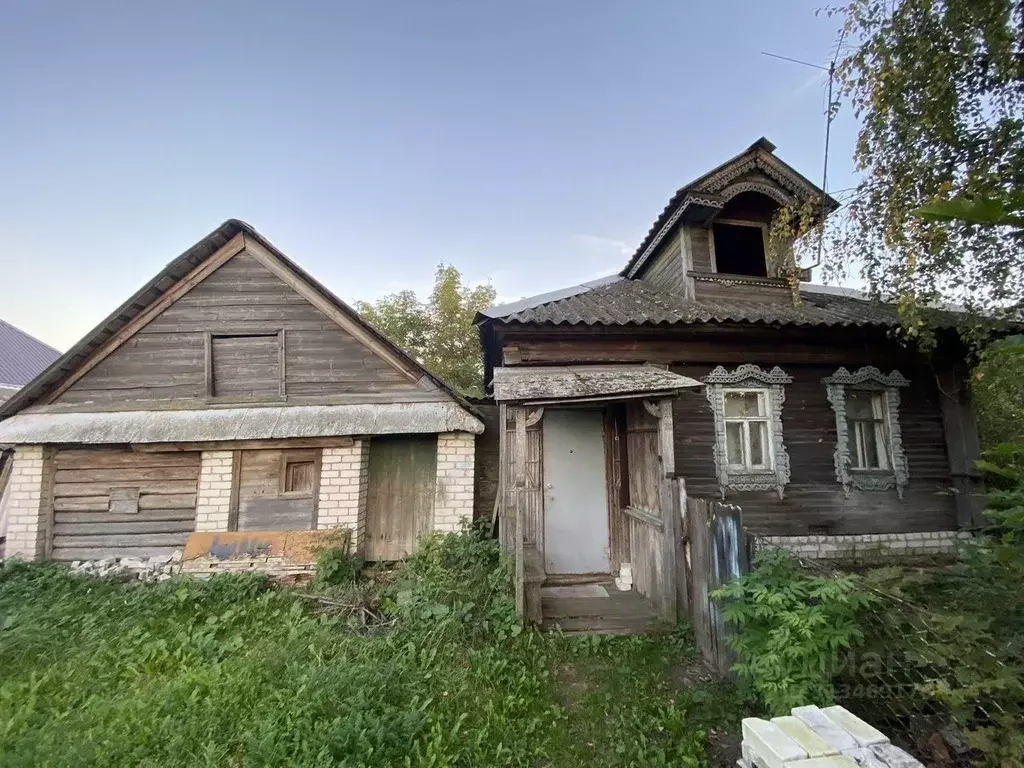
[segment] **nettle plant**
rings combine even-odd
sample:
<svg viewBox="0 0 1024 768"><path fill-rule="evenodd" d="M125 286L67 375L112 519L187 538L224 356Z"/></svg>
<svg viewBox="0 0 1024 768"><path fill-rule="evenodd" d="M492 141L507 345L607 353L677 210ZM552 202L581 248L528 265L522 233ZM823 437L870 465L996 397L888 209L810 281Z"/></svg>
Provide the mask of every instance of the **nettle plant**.
<svg viewBox="0 0 1024 768"><path fill-rule="evenodd" d="M760 553L753 571L715 591L712 596L723 605L723 614L731 629L729 643L740 658L732 669L755 691L774 714L787 714L792 707L810 704L825 705L834 703L833 678L848 650L864 639L857 621L862 612L879 599L861 588L861 579L855 575L812 575L805 570L798 559L786 550L773 549Z"/></svg>

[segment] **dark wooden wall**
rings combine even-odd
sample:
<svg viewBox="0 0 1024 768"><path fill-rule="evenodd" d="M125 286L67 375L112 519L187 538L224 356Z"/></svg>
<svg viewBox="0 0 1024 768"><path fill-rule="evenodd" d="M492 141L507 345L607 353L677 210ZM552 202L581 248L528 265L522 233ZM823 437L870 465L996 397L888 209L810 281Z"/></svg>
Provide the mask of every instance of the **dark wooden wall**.
<svg viewBox="0 0 1024 768"><path fill-rule="evenodd" d="M239 452L239 460L236 530L311 530L316 528L316 494L320 468L319 463L321 449L285 450L270 449L266 450L244 450ZM314 485L308 494L286 494L282 487L283 464L287 460L314 462Z"/></svg>
<svg viewBox="0 0 1024 768"><path fill-rule="evenodd" d="M835 371L835 365L785 365L783 369L795 379L787 388L783 413L784 440L790 458L791 478L781 502L774 492L729 492L725 500L742 506L744 525L755 532L776 535L796 535L812 533L845 534L931 531L954 529L957 525L955 501L949 491L951 482L938 389L930 370L900 370L912 383L901 391L900 421L910 474L909 487L901 501L895 491L871 492L852 491L848 499L835 476L833 453L836 442L835 417L821 380ZM714 423L710 405L701 390L681 395L674 404L676 474L685 478L689 495L713 499L721 498L713 459ZM696 378L707 375L714 366L672 366L673 371ZM752 360L767 367L771 362Z"/></svg>
<svg viewBox="0 0 1024 768"><path fill-rule="evenodd" d="M88 559L169 554L183 546L194 528L196 497L201 455L197 452L137 453L126 449L97 449L61 450L56 453L53 489L53 533L51 555L56 560ZM109 512L110 493L113 488L139 488L138 512Z"/></svg>
<svg viewBox="0 0 1024 768"><path fill-rule="evenodd" d="M650 261L642 273L642 279L665 290L681 294L685 292L685 282L686 278L681 251L681 240L678 231L667 238L660 246L660 251Z"/></svg>
<svg viewBox="0 0 1024 768"><path fill-rule="evenodd" d="M474 512L474 520L491 520L499 485L500 471L500 426L498 405L474 404L485 425L485 432L476 436L475 443Z"/></svg>
<svg viewBox="0 0 1024 768"><path fill-rule="evenodd" d="M391 401L414 399L443 399L442 395L427 393L339 326L244 250L183 296L70 387L56 402L90 410L143 402L146 409L176 406L202 407L207 400L206 333L255 334L285 332L285 387L288 403L318 402L326 396L345 403L384 397Z"/></svg>

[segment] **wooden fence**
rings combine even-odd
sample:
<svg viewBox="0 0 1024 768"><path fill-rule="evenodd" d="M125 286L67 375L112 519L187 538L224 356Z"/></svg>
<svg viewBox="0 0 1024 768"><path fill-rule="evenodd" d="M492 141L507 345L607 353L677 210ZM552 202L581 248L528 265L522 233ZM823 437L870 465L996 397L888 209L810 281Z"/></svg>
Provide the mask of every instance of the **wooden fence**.
<svg viewBox="0 0 1024 768"><path fill-rule="evenodd" d="M688 615L694 631L696 641L705 659L721 674L727 673L736 659L728 645L725 624L721 608L710 596L721 585L749 571L751 559L751 542L743 528L741 509L734 505L688 497L680 493L686 500L681 504L682 524L678 562L679 603Z"/></svg>

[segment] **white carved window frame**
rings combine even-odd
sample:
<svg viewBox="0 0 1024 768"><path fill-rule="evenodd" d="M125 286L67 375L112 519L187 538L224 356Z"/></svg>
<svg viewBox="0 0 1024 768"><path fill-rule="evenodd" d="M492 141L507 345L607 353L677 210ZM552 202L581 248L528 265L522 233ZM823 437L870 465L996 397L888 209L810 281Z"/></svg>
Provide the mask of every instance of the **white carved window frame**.
<svg viewBox="0 0 1024 768"><path fill-rule="evenodd" d="M843 487L845 495L849 496L851 490L872 491L896 490L898 496L901 500L909 481L909 469L902 441L901 427L899 422L900 388L908 386L910 382L896 370L884 375L877 367L865 366L852 373L843 367L822 380L826 387L826 394L835 414L837 439L834 455L834 463L837 480ZM846 394L848 390L860 390L884 394L887 449L890 466L886 469L858 469L851 467L851 444L846 411Z"/></svg>
<svg viewBox="0 0 1024 768"><path fill-rule="evenodd" d="M721 493L724 500L727 490L743 491L775 490L782 500L785 487L790 481L790 463L783 436L782 409L785 398L785 385L792 383L792 377L777 366L767 372L752 364L745 364L730 372L720 365L703 379L707 398L711 406L715 427L714 460ZM763 471L739 471L730 467L726 448L725 393L732 390L760 391L764 393L767 404L769 447L772 465Z"/></svg>

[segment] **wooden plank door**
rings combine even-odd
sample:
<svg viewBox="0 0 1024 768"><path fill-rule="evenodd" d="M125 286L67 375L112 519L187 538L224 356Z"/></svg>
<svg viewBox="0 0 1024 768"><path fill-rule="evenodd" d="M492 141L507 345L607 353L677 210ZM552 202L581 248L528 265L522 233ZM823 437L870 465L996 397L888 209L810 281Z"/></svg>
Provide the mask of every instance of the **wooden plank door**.
<svg viewBox="0 0 1024 768"><path fill-rule="evenodd" d="M603 415L599 410L553 409L548 408L543 418L545 500L544 523L544 545L545 569L548 574L593 574L610 572L609 551L610 543Z"/></svg>
<svg viewBox="0 0 1024 768"><path fill-rule="evenodd" d="M366 519L365 557L369 560L399 560L412 554L419 538L431 529L435 486L437 438L433 435L372 438L369 451L369 480Z"/></svg>

